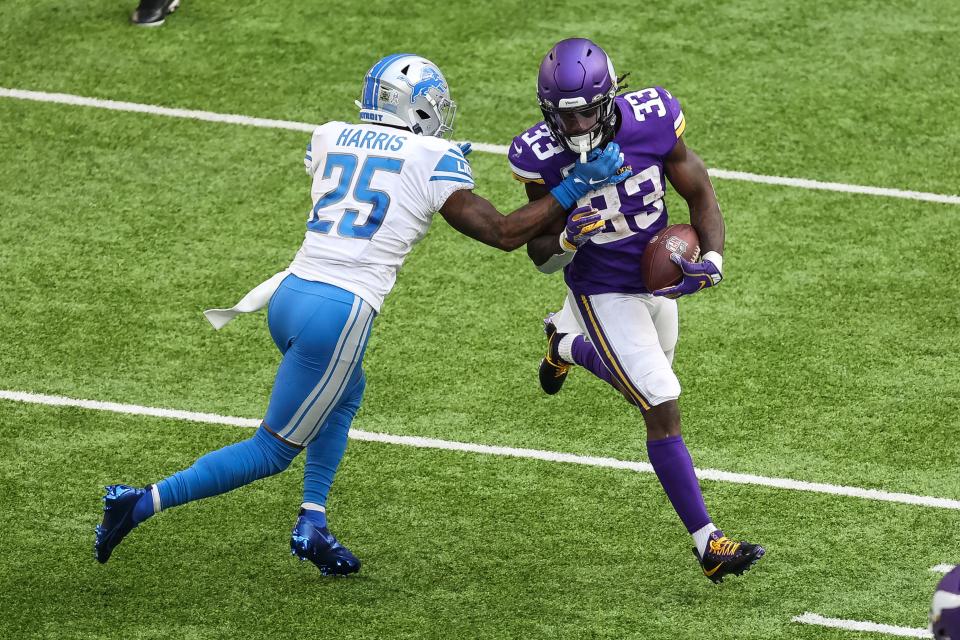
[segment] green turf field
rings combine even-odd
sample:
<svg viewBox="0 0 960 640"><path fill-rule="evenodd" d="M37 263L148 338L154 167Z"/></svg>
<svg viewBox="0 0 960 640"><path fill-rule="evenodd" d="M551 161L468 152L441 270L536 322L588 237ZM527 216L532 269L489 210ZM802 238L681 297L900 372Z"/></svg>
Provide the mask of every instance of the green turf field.
<svg viewBox="0 0 960 640"><path fill-rule="evenodd" d="M715 587L700 575L686 535L653 474L353 441L329 502L333 530L365 563L358 577L330 581L288 555L289 530L301 499L302 464L252 486L160 515L130 536L104 567L90 557L104 483L145 484L188 465L209 450L247 437L249 429L0 401L0 638L883 638L790 622L801 613L922 628L937 577L930 566L960 562L960 511L714 481L702 483L711 514L722 528L768 546L768 555L753 572ZM0 86L303 122L351 119L363 74L383 54L412 49L440 64L459 103L456 138L502 145L539 118L533 83L541 55L559 38L583 34L604 46L635 89L661 83L682 101L688 122L686 140L713 168L948 194L960 192L959 6L950 1L810 3L792 8L776 1L573 5L498 2L336 5L287 1L236 3L190 0L159 30L129 28L130 2L8 0L0 4ZM0 389L254 418L263 414L278 358L261 315L243 317L217 334L200 315L204 308L230 305L253 285L287 265L301 241L310 193L300 160L309 134L0 98ZM960 244L960 205L716 180L727 224L725 280L720 288L682 300L677 370L682 383L685 438L698 467L959 500L960 496L960 289L951 250ZM563 282L535 271L522 251L506 255L460 236L440 219L409 257L374 329L365 363L369 386L355 426L366 431L646 461L642 420L613 390L577 369L559 396L544 397L535 380L543 345L540 319L562 303ZM525 200L502 155L473 153L477 190L507 212ZM672 196L671 220L685 221L686 209Z"/></svg>

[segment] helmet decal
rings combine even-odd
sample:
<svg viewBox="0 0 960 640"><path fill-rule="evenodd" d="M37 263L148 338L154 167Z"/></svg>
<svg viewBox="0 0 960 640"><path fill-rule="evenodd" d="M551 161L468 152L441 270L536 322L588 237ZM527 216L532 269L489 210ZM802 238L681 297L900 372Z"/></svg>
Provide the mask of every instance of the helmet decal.
<svg viewBox="0 0 960 640"><path fill-rule="evenodd" d="M416 83L411 83L405 75L398 76L398 79L402 80L410 86L412 90L410 100L411 104L415 102L418 97L427 96L430 89L435 88L442 93L446 93L448 89L444 80L437 69L431 66L424 66L421 72L421 79Z"/></svg>

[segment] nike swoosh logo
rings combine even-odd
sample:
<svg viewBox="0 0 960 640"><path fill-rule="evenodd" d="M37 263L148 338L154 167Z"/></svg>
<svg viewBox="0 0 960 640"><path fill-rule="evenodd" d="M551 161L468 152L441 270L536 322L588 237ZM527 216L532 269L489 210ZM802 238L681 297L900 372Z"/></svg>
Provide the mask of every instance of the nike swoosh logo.
<svg viewBox="0 0 960 640"><path fill-rule="evenodd" d="M717 566L712 569L708 571L708 570L704 569L704 572L707 577L709 577L715 574L723 565L723 563L718 563Z"/></svg>
<svg viewBox="0 0 960 640"><path fill-rule="evenodd" d="M519 155L522 153L522 147L521 147L515 143L514 143L513 147L516 154Z"/></svg>
<svg viewBox="0 0 960 640"><path fill-rule="evenodd" d="M589 179L589 184L592 186L599 184L602 184L607 179L598 179L600 180Z"/></svg>

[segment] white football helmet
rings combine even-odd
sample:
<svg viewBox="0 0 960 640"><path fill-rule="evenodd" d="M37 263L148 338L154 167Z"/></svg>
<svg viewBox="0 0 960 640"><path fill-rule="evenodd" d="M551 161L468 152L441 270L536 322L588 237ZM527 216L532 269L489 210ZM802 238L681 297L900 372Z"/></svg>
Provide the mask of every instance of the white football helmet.
<svg viewBox="0 0 960 640"><path fill-rule="evenodd" d="M392 54L378 61L367 73L364 79L361 101L355 101L360 110L360 118L364 121L405 127L417 134L430 136L445 137L452 129L457 106L451 98L446 80L436 65L423 57L411 54Z"/></svg>

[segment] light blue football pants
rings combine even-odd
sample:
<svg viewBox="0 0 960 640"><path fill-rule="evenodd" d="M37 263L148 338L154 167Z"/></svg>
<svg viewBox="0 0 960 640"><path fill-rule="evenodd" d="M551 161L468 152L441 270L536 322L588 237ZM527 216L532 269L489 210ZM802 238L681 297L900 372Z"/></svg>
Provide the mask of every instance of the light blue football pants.
<svg viewBox="0 0 960 640"><path fill-rule="evenodd" d="M365 379L361 364L375 313L370 305L350 292L325 283L303 280L291 274L285 278L271 300L268 311L268 322L272 338L283 355L275 380L265 418L252 438L203 455L190 467L156 483L162 509L222 493L284 470L303 448L307 449L304 484L304 501L324 505L335 474L346 448L349 428L361 402L365 386Z"/></svg>

